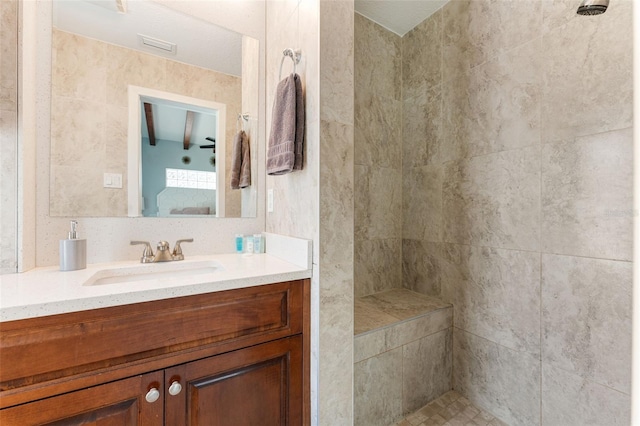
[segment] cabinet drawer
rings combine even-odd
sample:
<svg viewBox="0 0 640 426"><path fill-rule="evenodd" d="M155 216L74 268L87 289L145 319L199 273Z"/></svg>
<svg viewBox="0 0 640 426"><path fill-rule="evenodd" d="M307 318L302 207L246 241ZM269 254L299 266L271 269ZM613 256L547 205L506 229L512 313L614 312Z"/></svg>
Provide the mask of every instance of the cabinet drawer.
<svg viewBox="0 0 640 426"><path fill-rule="evenodd" d="M176 354L209 348L218 353L303 332L303 280L158 301L2 323L0 333L0 392L71 376L138 362L142 360L167 358Z"/></svg>

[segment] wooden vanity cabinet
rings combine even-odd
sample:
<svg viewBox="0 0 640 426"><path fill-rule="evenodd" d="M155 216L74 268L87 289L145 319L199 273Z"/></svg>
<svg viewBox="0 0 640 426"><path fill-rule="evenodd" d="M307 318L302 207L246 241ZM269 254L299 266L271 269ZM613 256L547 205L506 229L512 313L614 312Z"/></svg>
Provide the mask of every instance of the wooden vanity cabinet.
<svg viewBox="0 0 640 426"><path fill-rule="evenodd" d="M309 425L309 279L288 282L47 317L0 323L0 426L24 425L212 425Z"/></svg>

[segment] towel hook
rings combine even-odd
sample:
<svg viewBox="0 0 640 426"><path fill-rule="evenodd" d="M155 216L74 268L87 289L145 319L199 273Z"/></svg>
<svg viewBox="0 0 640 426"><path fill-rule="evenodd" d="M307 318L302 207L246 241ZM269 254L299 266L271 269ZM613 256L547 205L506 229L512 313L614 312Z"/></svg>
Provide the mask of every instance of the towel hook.
<svg viewBox="0 0 640 426"><path fill-rule="evenodd" d="M245 112L246 113L239 113L237 117L236 124L236 132L238 132L242 129L244 128L244 122L248 122L250 117L250 114Z"/></svg>
<svg viewBox="0 0 640 426"><path fill-rule="evenodd" d="M282 79L281 78L282 68L284 61L286 57L290 57L292 60L294 65L293 70L294 75L296 72L296 65L300 62L301 58L301 50L299 49L286 48L283 52L283 56L281 61L278 80Z"/></svg>

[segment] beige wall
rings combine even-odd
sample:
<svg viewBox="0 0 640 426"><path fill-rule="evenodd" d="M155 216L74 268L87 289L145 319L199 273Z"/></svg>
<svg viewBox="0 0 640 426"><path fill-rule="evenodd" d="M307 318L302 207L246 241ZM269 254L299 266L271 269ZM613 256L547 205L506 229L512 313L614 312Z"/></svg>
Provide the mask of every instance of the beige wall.
<svg viewBox="0 0 640 426"><path fill-rule="evenodd" d="M52 90L50 214L54 216L127 216L127 159L128 85L134 85L222 103L227 106L225 147L230 154L236 126L236 118L241 109L242 95L242 78L193 66L66 32L54 29L52 44ZM225 214L229 217L240 217L240 192L227 190L225 200ZM123 189L102 188L103 173L118 173L123 175ZM227 183L230 178L230 155L227 155Z"/></svg>
<svg viewBox="0 0 640 426"><path fill-rule="evenodd" d="M510 2L464 1L452 1L403 38L404 215L403 232L404 285L426 294L439 294L454 305L454 388L510 425L555 424L629 424L630 410L632 246L632 38L631 0L615 1L603 16L577 17L575 1Z"/></svg>
<svg viewBox="0 0 640 426"><path fill-rule="evenodd" d="M3 174L0 183L0 273L6 273L17 272L17 235L16 231L17 215L17 157L18 89L18 0L0 1L0 147L0 165Z"/></svg>
<svg viewBox="0 0 640 426"><path fill-rule="evenodd" d="M312 424L329 425L351 425L353 420L352 384L353 378L353 42L353 3L348 1L300 1L288 0L267 2L267 133L270 128L273 101L283 49L288 48L301 49L302 58L296 72L301 76L305 94L306 121L304 170L281 176L268 176L266 187L274 190L274 213L267 213L266 231L313 239L312 318ZM283 75L292 70L292 62L287 58L283 67Z"/></svg>
<svg viewBox="0 0 640 426"><path fill-rule="evenodd" d="M355 195L355 296L359 297L389 289L402 287L402 122L402 50L401 37L360 15L355 14L355 47Z"/></svg>

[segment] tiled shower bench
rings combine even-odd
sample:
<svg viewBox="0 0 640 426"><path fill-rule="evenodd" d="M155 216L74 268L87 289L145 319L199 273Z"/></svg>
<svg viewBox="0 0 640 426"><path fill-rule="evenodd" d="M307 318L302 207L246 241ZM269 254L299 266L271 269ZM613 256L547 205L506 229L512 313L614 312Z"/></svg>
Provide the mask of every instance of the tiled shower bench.
<svg viewBox="0 0 640 426"><path fill-rule="evenodd" d="M405 289L394 289L356 299L355 306L354 376L355 386L355 425L388 426L452 389L452 341L453 307L437 298L424 295Z"/></svg>

